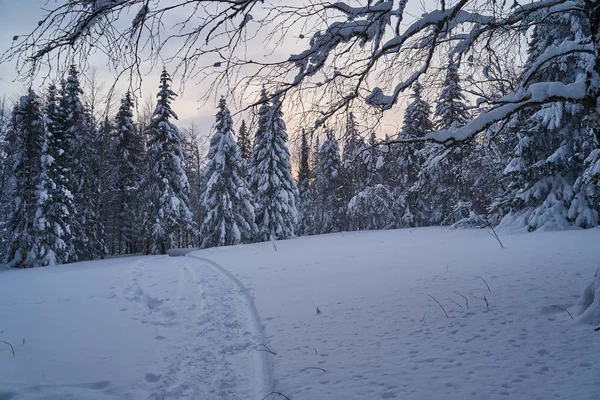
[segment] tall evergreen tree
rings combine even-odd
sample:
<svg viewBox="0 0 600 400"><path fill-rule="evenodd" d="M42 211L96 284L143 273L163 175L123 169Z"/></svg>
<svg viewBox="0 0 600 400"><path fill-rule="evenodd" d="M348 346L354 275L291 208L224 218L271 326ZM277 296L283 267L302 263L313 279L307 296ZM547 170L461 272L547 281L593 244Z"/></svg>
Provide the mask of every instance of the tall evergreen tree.
<svg viewBox="0 0 600 400"><path fill-rule="evenodd" d="M340 181L341 162L339 146L332 129L326 129L326 137L318 154L315 188L315 209L316 227L317 233L328 233L340 231L340 225L342 224L343 210Z"/></svg>
<svg viewBox="0 0 600 400"><path fill-rule="evenodd" d="M374 129L369 136L369 143L367 152L366 169L366 179L365 186L374 186L378 184L383 184L383 178L381 174L381 169L383 162L383 158L378 147L376 135Z"/></svg>
<svg viewBox="0 0 600 400"><path fill-rule="evenodd" d="M60 117L57 121L61 124L60 128L64 134L65 150L67 154L63 163L67 164L71 174L68 182L70 190L74 198L74 208L76 215L72 229L76 241L75 246L77 258L84 259L88 257L89 244L90 240L88 226L89 208L88 204L90 197L85 184L90 177L87 163L91 161L85 157L89 155L86 147L90 145L90 136L88 132L90 128L89 114L87 114L81 99L83 93L79 79L79 74L75 65L69 68L67 79L61 82L61 86L59 103Z"/></svg>
<svg viewBox="0 0 600 400"><path fill-rule="evenodd" d="M234 139L233 124L230 113L226 105L225 99L221 98L219 104L219 110L216 116L215 132L211 140L211 146L208 153L208 162L204 170L205 191L202 197L202 208L207 211L201 227L202 247L208 247L234 245L252 241L257 233L252 196L247 186L244 174L244 165L240 148Z"/></svg>
<svg viewBox="0 0 600 400"><path fill-rule="evenodd" d="M51 84L48 89L44 111L45 133L42 158L42 173L38 189L38 200L36 214L36 241L33 251L34 256L42 266L60 264L76 260L74 230L76 218L73 194L70 187L73 172L69 155L70 144L67 140L68 136L63 126L62 120L64 116L58 102L56 85Z"/></svg>
<svg viewBox="0 0 600 400"><path fill-rule="evenodd" d="M111 252L116 253L132 253L135 249L135 244L140 236L139 228L141 224L139 210L141 201L140 196L141 192L140 187L144 165L144 146L143 139L133 120L133 110L134 104L131 95L128 91L121 100L121 104L115 119L113 134L114 158L114 184L116 195L113 206L113 229L111 241Z"/></svg>
<svg viewBox="0 0 600 400"><path fill-rule="evenodd" d="M585 109L582 105L555 102L519 113L513 120L513 127L510 133L519 137L512 158L504 170L508 183L508 192L495 203L495 209L506 215L502 222L502 227L525 228L529 230L567 228L573 221L585 227L598 225L598 205L593 203L594 191L585 182L594 182L585 177L584 169L595 164L589 160L587 165L584 161L597 145L593 133L589 126ZM527 66L532 64L551 46L579 40L581 36L589 33L590 27L584 24L588 21L575 11L551 15L536 26L529 44ZM564 56L548 64L532 76L524 77L533 82L554 82L571 83L579 79L585 79L589 56L581 52Z"/></svg>
<svg viewBox="0 0 600 400"><path fill-rule="evenodd" d="M250 138L250 134L246 125L245 120L242 120L238 134L237 143L240 148L241 154L241 158L246 161L250 160L252 152L252 143Z"/></svg>
<svg viewBox="0 0 600 400"><path fill-rule="evenodd" d="M149 211L150 234L149 251L155 254L165 254L169 249L187 245L186 241L188 232L193 229L192 215L187 205L189 185L183 166L183 158L182 143L178 128L169 120L178 118L171 108L171 103L176 95L170 88L171 76L163 69L160 79L160 90L157 96L158 100L151 122L146 131L149 138L148 142L151 167L150 171L149 196L151 207Z"/></svg>
<svg viewBox="0 0 600 400"><path fill-rule="evenodd" d="M296 204L298 193L296 183L291 173L290 155L287 146L288 137L282 111L282 102L280 97L275 97L270 106L267 102L266 92L264 87L260 95L262 104L259 110L259 124L254 141L250 173L250 182L257 206L256 213L256 219L259 231L259 238L263 240L292 238L296 234L298 214Z"/></svg>
<svg viewBox="0 0 600 400"><path fill-rule="evenodd" d="M12 163L12 173L14 181L14 190L13 194L15 205L8 227L12 239L7 252L6 261L9 266L22 268L36 266L40 264L31 251L36 241L35 217L41 173L41 159L44 140L44 130L41 101L35 92L30 89L28 95L22 96L13 113L10 136L11 142L9 156Z"/></svg>
<svg viewBox="0 0 600 400"><path fill-rule="evenodd" d="M418 142L399 144L396 151L397 159L396 166L399 178L395 196L396 198L394 207L395 213L399 218L397 226L408 226L427 225L429 214L420 189L419 178L424 159L423 154L424 144ZM422 85L417 82L412 87L413 91L410 97L412 101L406 108L402 129L398 136L399 140L415 139L422 138L434 128L431 118L431 108L428 102L422 98Z"/></svg>
<svg viewBox="0 0 600 400"><path fill-rule="evenodd" d="M342 202L347 205L353 197L365 187L367 172L367 168L364 160L366 145L360 134L358 125L353 113L349 113L345 129L341 165L341 190ZM350 230L357 229L351 225L351 218L344 218L344 230Z"/></svg>
<svg viewBox="0 0 600 400"><path fill-rule="evenodd" d="M421 189L431 215L429 224L452 224L468 216L470 208L468 197L469 183L465 180L467 175L464 170L466 151L462 145L449 148L436 144L429 144L422 152L427 159L424 164L421 181L426 186ZM440 97L438 98L434 115L435 129L454 129L462 127L468 120L468 110L465 103L466 99L462 92L458 70L458 65L455 61L450 60L446 73Z"/></svg>
<svg viewBox="0 0 600 400"><path fill-rule="evenodd" d="M81 246L79 250L82 259L95 259L104 258L108 251L106 244L106 234L102 211L103 194L102 189L102 181L106 172L104 168L104 159L107 155L106 147L111 128L108 121L100 123L96 120L90 108L85 109L85 126L78 136L78 146L76 164L79 179L77 201L78 199L79 224L83 233ZM105 122L109 124L104 126Z"/></svg>
<svg viewBox="0 0 600 400"><path fill-rule="evenodd" d="M5 229L9 216L12 211L11 191L11 181L12 169L7 152L9 145L7 138L8 129L10 124L10 115L11 113L6 100L6 96L0 97L0 260L4 260L6 255L7 248L9 240L7 229Z"/></svg>
<svg viewBox="0 0 600 400"><path fill-rule="evenodd" d="M300 156L298 174L298 180L299 204L298 208L299 212L299 220L298 233L301 235L309 234L314 224L313 199L311 180L310 151L311 152L309 141L310 134L304 129L302 128L300 150Z"/></svg>

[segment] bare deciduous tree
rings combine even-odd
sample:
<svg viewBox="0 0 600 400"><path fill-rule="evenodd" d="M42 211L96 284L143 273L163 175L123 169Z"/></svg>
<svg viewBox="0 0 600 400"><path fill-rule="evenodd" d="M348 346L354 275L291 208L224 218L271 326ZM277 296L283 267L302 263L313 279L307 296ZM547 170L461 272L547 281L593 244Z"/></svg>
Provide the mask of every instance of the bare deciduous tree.
<svg viewBox="0 0 600 400"><path fill-rule="evenodd" d="M545 0L508 4L504 1L472 0L441 1L418 18L411 17L409 1L352 1L324 2L313 0L267 4L258 0L196 1L102 0L69 0L53 8L29 35L16 37L10 50L3 55L2 60L17 60L23 74L36 73L45 66L61 66L78 57L83 64L90 53L104 53L117 74L139 74L142 61L176 63L181 77L209 78L217 84L226 84L231 90L251 87L260 81L272 87L272 95L293 94L299 99L318 103L319 113L314 115L317 125L356 104L367 105L373 113L382 113L395 107L405 90L418 80L435 75L436 69L449 58L469 74L469 91L478 97L476 117L462 128L433 131L426 139L448 144L465 141L525 108L556 101L579 103L588 108L596 135L600 139L598 100L600 91L600 3L594 0ZM559 46L551 46L521 73L522 79L513 87L505 77L506 62L519 53L527 31L550 15L565 12L578 12L589 22L590 32ZM574 53L588 54L590 63L586 78L573 82L529 82L529 77L556 60ZM266 55L277 48L283 59L270 61L248 53L248 43L254 49L264 47L261 38L269 44ZM285 54L291 33L298 33L298 40L310 39L305 50L297 54ZM498 98L498 89L509 94Z"/></svg>

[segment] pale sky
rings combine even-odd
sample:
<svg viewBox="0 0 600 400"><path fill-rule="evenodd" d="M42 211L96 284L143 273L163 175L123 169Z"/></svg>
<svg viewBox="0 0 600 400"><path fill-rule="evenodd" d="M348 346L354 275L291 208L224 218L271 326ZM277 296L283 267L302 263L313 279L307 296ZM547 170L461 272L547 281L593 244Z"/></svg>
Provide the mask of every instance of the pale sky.
<svg viewBox="0 0 600 400"><path fill-rule="evenodd" d="M31 31L45 13L41 7L53 8L56 4L60 4L67 0L0 0L0 51L3 52L10 46L13 36L25 34ZM192 121L204 132L208 135L214 120L216 101L212 104L206 104L198 101L207 90L207 84L199 84L193 80L186 83L184 93L175 101L173 108L179 116L179 125L181 129L190 125ZM27 85L14 80L18 77L13 63L0 64L0 94L5 93L10 97L22 93ZM158 65L155 70L149 71L143 78L142 89L144 98L150 95L154 100L159 80L160 71L162 66ZM307 46L308 38L303 41L290 37L274 56L280 55L285 58L290 54L300 52ZM390 113L386 117L382 130L392 134L400 126L402 117L401 113ZM108 85L112 84L114 77L107 68L103 59L93 60L92 64L98 71L99 77ZM249 48L249 52L256 51L262 58L265 51L261 42L255 40ZM175 75L172 89L179 93L180 83ZM288 130L292 135L296 129L294 121L288 121ZM417 10L421 9L421 2L415 0L410 2L413 9ZM248 113L234 118L237 127L242 118L248 118ZM41 84L39 77L33 84L34 89ZM301 4L303 0L286 0L285 3L295 2ZM230 108L235 112L235 106L230 100ZM420 12L414 11L413 15Z"/></svg>

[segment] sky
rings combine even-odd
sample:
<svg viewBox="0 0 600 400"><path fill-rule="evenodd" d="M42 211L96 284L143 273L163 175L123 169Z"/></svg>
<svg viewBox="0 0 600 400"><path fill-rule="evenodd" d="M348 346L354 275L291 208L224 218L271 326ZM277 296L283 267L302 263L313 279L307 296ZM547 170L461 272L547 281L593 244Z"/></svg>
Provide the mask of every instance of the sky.
<svg viewBox="0 0 600 400"><path fill-rule="evenodd" d="M41 7L52 8L66 0L0 0L0 51L3 52L10 46L13 36L26 34L31 31L45 13ZM174 103L173 108L178 115L180 128L185 128L193 122L200 130L209 134L213 123L218 99L214 98L207 102L200 101L202 97L208 90L208 82L199 83L192 80L185 83L185 91L181 93L181 83L175 75L173 89L181 94ZM16 81L17 75L14 63L0 64L0 96L3 92L9 96L15 96L19 93L23 93L28 83ZM154 98L159 82L161 65L157 65L153 70L148 69L143 78L142 87L142 97L140 104L148 97ZM296 36L290 34L283 44L272 57L281 56L285 57L290 54L302 51L308 43L308 38L303 41L299 41ZM109 85L114 81L114 75L107 68L103 59L98 59L91 62L96 69L100 80ZM381 128L383 132L393 134L401 124L402 113L389 113ZM264 58L265 47L259 40L254 40L249 48L250 53L254 52ZM250 119L248 112L241 114L234 114L234 123L238 126L242 118ZM288 132L293 135L300 128L288 118ZM302 4L304 0L285 0L285 4ZM43 84L39 78L33 84L34 88ZM420 7L421 2L416 1L410 3L415 7ZM230 101L230 107L234 113L236 106ZM381 137L385 133L377 132Z"/></svg>
<svg viewBox="0 0 600 400"><path fill-rule="evenodd" d="M11 46L12 38L16 35L22 35L30 32L45 14L41 7L52 8L63 0L0 0L0 49L2 53ZM206 130L208 135L214 119L215 108L198 101L203 89L198 87L192 82L188 82L186 89L174 102L173 107L179 117L179 125L183 128L189 126L192 122ZM30 83L19 81L15 63L1 63L0 68L0 95L4 93L9 97L22 93ZM158 65L155 70L150 71L143 77L142 88L142 97L139 101L141 105L148 96L154 99L155 94L158 90L159 80L162 66ZM99 59L92 63L105 87L110 86L114 80L114 74L109 71L103 59ZM173 83L175 92L180 91L180 83L176 78ZM42 85L41 78L34 80L34 88ZM124 86L121 91L125 91Z"/></svg>

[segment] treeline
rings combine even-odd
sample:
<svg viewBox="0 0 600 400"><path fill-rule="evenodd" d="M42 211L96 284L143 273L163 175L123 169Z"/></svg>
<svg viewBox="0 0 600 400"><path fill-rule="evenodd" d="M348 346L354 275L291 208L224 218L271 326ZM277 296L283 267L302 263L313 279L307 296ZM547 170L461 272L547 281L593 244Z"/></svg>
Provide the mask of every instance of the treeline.
<svg viewBox="0 0 600 400"><path fill-rule="evenodd" d="M171 109L171 102L175 95L170 88L171 77L163 70L155 111L144 126L138 126L133 119L134 102L129 92L124 96L115 117L99 119L82 99L83 92L76 67L72 65L66 78L57 88L53 83L49 86L43 99L30 88L27 95L21 97L3 123L1 197L5 207L0 221L2 232L0 251L6 264L12 267L41 266L101 258L108 254L139 253L165 253L169 248L193 245L195 226L193 216L188 206L189 183L186 177L186 159L180 134L171 120L177 117Z"/></svg>
<svg viewBox="0 0 600 400"><path fill-rule="evenodd" d="M299 137L297 177L292 176L287 131L282 112L282 98L262 90L254 133L242 121L237 134L224 98L219 104L208 153L203 155L193 140L184 140L173 122L171 79L163 70L157 103L150 120L135 123L132 97L126 93L115 117L99 119L81 99L82 92L75 66L58 88L51 84L42 100L33 90L21 98L10 115L3 114L0 180L2 238L0 250L7 265L17 267L42 266L103 257L108 254L163 253L174 247L213 247L343 231L441 225L481 227L499 225L504 228L528 230L598 226L600 206L600 149L582 105L556 102L517 112L501 125L494 125L469 142L446 145L421 140L431 131L460 128L474 118L461 84L459 64L450 61L444 68L444 79L433 105L428 102L420 84L414 84L400 134L381 141L374 131L366 132L351 112L344 127L303 130ZM529 43L527 63L533 63L549 48L572 38L589 29L576 13L550 16L536 27ZM538 82L572 82L586 77L587 53L572 53L548 62L534 74L515 78ZM497 97L507 95L499 85Z"/></svg>

